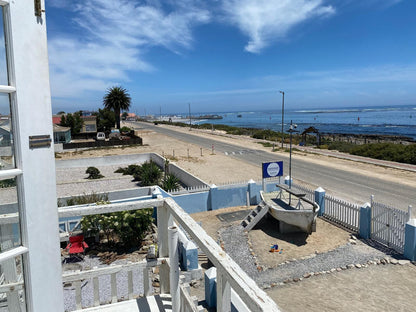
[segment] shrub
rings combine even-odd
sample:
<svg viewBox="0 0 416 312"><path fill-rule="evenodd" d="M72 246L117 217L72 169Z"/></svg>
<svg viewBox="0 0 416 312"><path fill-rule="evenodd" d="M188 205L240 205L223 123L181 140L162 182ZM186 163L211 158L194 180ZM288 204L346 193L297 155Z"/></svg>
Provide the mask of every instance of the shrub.
<svg viewBox="0 0 416 312"><path fill-rule="evenodd" d="M85 194L81 196L72 197L66 201L66 206L83 205L91 203L95 203L100 204L109 203L108 199L108 195L107 193L101 194L92 193L90 194ZM58 200L58 202L58 207L63 205Z"/></svg>
<svg viewBox="0 0 416 312"><path fill-rule="evenodd" d="M153 220L152 215L153 210L149 208L150 209L143 209L139 210L118 212L105 214L85 216L81 220L81 227L86 235L96 235L100 233L103 233L107 239L108 243L113 244L115 243L115 238L118 237L119 241L127 248L139 246L144 236L149 230Z"/></svg>
<svg viewBox="0 0 416 312"><path fill-rule="evenodd" d="M139 176L138 174L134 175L134 178L141 181L143 186L157 185L158 184L161 177L162 173L161 169L152 161L148 161L150 162L145 162L141 167L141 171Z"/></svg>
<svg viewBox="0 0 416 312"><path fill-rule="evenodd" d="M85 173L90 175L86 178L89 179L99 179L104 177L96 167L88 167Z"/></svg>
<svg viewBox="0 0 416 312"><path fill-rule="evenodd" d="M11 179L0 180L0 188L7 188L16 186L16 180L15 178L11 178Z"/></svg>
<svg viewBox="0 0 416 312"><path fill-rule="evenodd" d="M129 127L123 126L120 130L121 133L129 133L131 130Z"/></svg>
<svg viewBox="0 0 416 312"><path fill-rule="evenodd" d="M175 190L179 188L179 180L175 175L171 174L167 174L163 180L161 184L161 187L166 191L170 191Z"/></svg>

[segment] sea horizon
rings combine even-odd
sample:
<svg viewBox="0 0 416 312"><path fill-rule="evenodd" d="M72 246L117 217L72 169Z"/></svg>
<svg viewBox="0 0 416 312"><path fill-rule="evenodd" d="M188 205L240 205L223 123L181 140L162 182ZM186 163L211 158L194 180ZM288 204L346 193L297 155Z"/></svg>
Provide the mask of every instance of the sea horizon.
<svg viewBox="0 0 416 312"><path fill-rule="evenodd" d="M284 114L284 131L287 131L291 122L297 125L297 129L301 132L308 127L315 127L320 133L376 135L404 136L416 140L416 105L384 105L361 108L362 107L354 107L320 108L303 109L299 108L295 109L285 109ZM282 123L282 113L280 108L275 110L261 110L218 112L191 113L192 116L207 115L219 115L223 119L205 119L192 121L195 124L222 124L231 126L249 128L268 129L281 132ZM169 116L182 116L184 121L189 117L189 113L179 113L177 114L169 114Z"/></svg>

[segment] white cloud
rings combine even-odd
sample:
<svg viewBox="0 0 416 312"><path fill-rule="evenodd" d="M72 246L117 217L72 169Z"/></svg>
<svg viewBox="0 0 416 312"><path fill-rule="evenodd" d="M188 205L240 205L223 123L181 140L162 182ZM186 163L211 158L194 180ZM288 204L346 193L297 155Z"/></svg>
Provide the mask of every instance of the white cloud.
<svg viewBox="0 0 416 312"><path fill-rule="evenodd" d="M154 70L153 66L146 61L143 56L149 47L160 46L178 53L183 49L190 49L193 41L192 30L196 25L206 23L211 19L208 10L198 8L187 0L176 1L168 6L162 6L158 0L150 0L143 4L139 1L125 0L118 1L108 0L96 0L74 1L71 6L66 6L62 0L54 0L51 5L73 11L73 29L68 29L66 33L55 34L49 26L49 48L52 94L56 97L64 97L89 91L102 91L114 80L128 81L129 71L150 71Z"/></svg>
<svg viewBox="0 0 416 312"><path fill-rule="evenodd" d="M335 9L331 6L325 6L322 0L223 0L223 9L229 22L239 28L241 32L249 37L249 41L245 48L247 52L258 53L272 42L276 42L286 36L289 31L295 26L312 18L320 18L329 16L335 13Z"/></svg>

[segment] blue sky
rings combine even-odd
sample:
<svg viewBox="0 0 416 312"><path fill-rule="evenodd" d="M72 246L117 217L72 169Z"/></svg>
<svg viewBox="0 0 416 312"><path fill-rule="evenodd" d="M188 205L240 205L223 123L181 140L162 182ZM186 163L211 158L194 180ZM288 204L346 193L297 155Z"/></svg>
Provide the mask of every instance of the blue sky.
<svg viewBox="0 0 416 312"><path fill-rule="evenodd" d="M149 0L145 1L127 0L46 0L46 7L52 100L53 111L95 110L102 107L102 97L109 86L120 85L128 90L132 98L131 112L152 114L159 113L187 112L189 102L193 112L207 112L281 109L281 95L278 90L285 90L285 105L288 109L331 108L350 106L403 105L416 105L416 4L414 0L207 0Z"/></svg>

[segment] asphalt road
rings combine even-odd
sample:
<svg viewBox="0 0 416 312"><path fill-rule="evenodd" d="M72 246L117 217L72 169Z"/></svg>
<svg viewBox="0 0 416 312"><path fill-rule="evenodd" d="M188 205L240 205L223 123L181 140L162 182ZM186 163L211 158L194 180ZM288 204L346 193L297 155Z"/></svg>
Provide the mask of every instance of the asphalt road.
<svg viewBox="0 0 416 312"><path fill-rule="evenodd" d="M416 186L414 187L389 181L388 175L383 179L374 178L352 172L332 168L322 165L312 165L308 162L296 158L296 155L292 154L292 177L295 183L299 180L318 187L319 186L338 197L357 203L369 202L371 195L375 195L375 200L382 203L388 204L403 210L407 210L408 205L416 206ZM147 123L137 123L137 127L148 129L170 136L182 141L188 142L210 150L214 144L215 153L223 153L228 156L244 161L250 164L258 166L260 171L262 162L283 160L284 164L284 176L288 175L289 171L289 155L286 156L278 155L260 150L244 148L240 146L226 143L215 140L215 137L209 139L195 135L190 132L185 133Z"/></svg>

